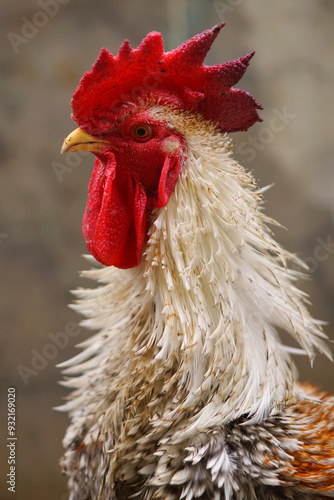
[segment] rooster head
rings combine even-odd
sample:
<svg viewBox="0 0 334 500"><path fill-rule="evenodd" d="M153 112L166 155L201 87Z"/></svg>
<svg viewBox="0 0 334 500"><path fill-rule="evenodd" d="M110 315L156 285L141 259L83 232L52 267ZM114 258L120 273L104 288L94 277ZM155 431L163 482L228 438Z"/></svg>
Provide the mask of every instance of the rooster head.
<svg viewBox="0 0 334 500"><path fill-rule="evenodd" d="M125 268L130 268L140 264L147 235L147 228L151 213L156 208L166 206L173 191L186 156L186 143L181 133L173 128L171 124L158 119L150 110L154 105L165 106L198 114L206 120L212 121L224 132L245 130L260 119L256 110L262 107L246 92L232 87L243 76L253 52L234 61L214 66L207 66L202 63L210 47L223 25L220 24L194 37L172 51L165 53L161 34L156 32L149 33L136 50L132 48L127 40L123 43L116 57L103 48L91 71L84 75L72 99L72 116L79 127L65 139L61 152L89 150L95 154L96 160L88 190L88 199L83 219L83 232L89 252L102 264Z"/></svg>

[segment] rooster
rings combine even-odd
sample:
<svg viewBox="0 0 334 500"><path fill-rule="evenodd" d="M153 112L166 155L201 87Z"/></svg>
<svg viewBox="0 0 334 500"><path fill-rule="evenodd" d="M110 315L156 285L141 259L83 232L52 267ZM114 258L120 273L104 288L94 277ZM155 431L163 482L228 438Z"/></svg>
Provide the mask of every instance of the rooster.
<svg viewBox="0 0 334 500"><path fill-rule="evenodd" d="M69 412L71 421L63 442L66 450L60 465L69 478L70 500L151 499L194 499L237 500L316 499L334 497L334 398L311 386L299 384L291 354L297 350L281 344L278 329L286 330L300 345L300 350L313 359L316 349L330 357L320 322L313 319L306 308L306 295L295 286L302 274L288 267L288 262L301 265L300 260L277 244L267 226L273 221L261 212L262 194L251 174L232 158L232 142L225 133L246 130L259 119L258 110L262 108L248 92L233 88L245 72L253 53L227 63L208 67L202 63L223 24L200 33L171 52L164 53L162 34L150 32L136 50L125 40L116 57L103 48L91 71L85 73L72 99L73 118L79 127L66 138L61 152L92 151L96 158L88 189L88 199L83 219L83 233L94 267L83 275L101 283L96 289L78 289L75 309L86 316L83 325L99 332L84 342L82 352L62 365L66 376L64 385L74 389L62 409Z"/></svg>

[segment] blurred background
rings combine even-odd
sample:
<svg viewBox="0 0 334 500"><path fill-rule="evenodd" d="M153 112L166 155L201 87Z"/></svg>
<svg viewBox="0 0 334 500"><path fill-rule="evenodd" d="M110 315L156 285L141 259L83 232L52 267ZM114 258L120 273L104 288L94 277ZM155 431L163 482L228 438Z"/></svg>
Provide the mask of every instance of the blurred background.
<svg viewBox="0 0 334 500"><path fill-rule="evenodd" d="M61 441L68 422L67 416L51 409L60 404L67 391L56 384L61 376L56 364L72 356L76 351L75 344L84 340L86 333L77 326L80 318L66 306L71 300L70 290L85 284L77 272L87 266L81 255L86 251L81 231L81 220L86 200L87 186L93 163L93 156L73 153L63 157L59 153L63 139L75 126L70 117L70 100L82 74L91 67L101 48L106 46L114 55L126 37L135 48L150 30L162 31L168 51L189 37L222 21L227 22L207 57L206 64L218 64L256 49L256 54L239 86L253 94L265 108L261 113L264 122L255 125L246 133L233 134L238 158L259 180L260 186L276 183L266 194L265 211L289 230L275 228L275 234L282 244L305 259L309 266L311 279L303 283L304 290L310 294L314 316L329 322L325 329L329 337L334 338L334 205L333 86L334 2L330 0L283 0L276 2L261 0L160 0L92 1L80 0L1 0L1 63L0 184L0 263L2 355L1 364L1 437L6 438L6 399L8 387L15 387L17 395L17 499L66 500L66 481L59 473L58 460L62 452ZM322 356L317 356L312 370L307 359L296 358L302 380L309 380L329 390L333 389L333 365ZM2 489L1 499L14 498L5 485L4 472L8 473L7 450L2 439L1 450Z"/></svg>

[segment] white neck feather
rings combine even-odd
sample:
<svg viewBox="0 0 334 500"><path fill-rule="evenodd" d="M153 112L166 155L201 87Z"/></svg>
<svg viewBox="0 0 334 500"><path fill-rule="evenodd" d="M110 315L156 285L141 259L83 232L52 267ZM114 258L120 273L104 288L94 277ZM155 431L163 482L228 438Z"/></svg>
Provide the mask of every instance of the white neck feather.
<svg viewBox="0 0 334 500"><path fill-rule="evenodd" d="M253 422L277 411L296 394L295 371L286 347L281 344L276 328L282 328L291 334L312 359L315 348L327 352L319 322L312 319L305 306L305 295L293 285L300 274L287 268L287 260L299 262L275 242L266 226L271 221L260 212L261 195L252 176L231 158L229 139L215 130L214 126L192 115L155 107L154 112L168 120L185 138L187 145L187 159L167 207L157 210L151 227L143 261L137 268L128 270L109 268L87 271L85 275L103 282L105 286L92 290L78 290L80 300L77 309L90 318L84 321L84 325L102 331L84 344L87 349L67 364L69 374L85 373L70 383L78 389L78 397L68 404L67 408L78 408L84 377L109 380L109 394L125 397L126 387L133 384L133 397L140 401L140 391L150 396L159 420L169 422L184 413L191 417L183 433L224 424L248 414Z"/></svg>

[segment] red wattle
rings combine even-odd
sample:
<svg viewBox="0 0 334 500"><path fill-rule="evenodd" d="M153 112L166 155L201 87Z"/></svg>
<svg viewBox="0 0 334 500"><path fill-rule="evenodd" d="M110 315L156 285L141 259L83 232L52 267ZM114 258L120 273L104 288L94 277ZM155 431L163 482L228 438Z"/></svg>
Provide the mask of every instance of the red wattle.
<svg viewBox="0 0 334 500"><path fill-rule="evenodd" d="M94 168L88 186L88 197L82 223L82 230L84 238L85 238L88 251L99 261L100 260L94 248L94 244L95 230L102 203L105 178L104 174L105 168L97 158L94 164ZM114 168L117 166L114 158ZM110 168L113 168L112 162L110 162Z"/></svg>
<svg viewBox="0 0 334 500"><path fill-rule="evenodd" d="M146 193L138 184L135 189L132 179L124 169L116 167L116 161L113 155L104 169L99 160L96 160L90 183L89 182L88 199L83 220L83 232L89 252L101 263L105 265L113 265L120 268L129 268L138 265L141 259L146 232Z"/></svg>
<svg viewBox="0 0 334 500"><path fill-rule="evenodd" d="M82 230L85 238L88 251L101 263L108 266L112 265L116 267L125 269L137 266L141 260L147 232L147 212L157 207L166 206L173 190L179 174L180 162L178 158L166 157L160 175L159 183L156 194L148 196L144 187L139 180L134 180L125 167L117 164L114 154L108 154L108 161L106 166L97 158L88 188L88 198L86 208L84 213Z"/></svg>
<svg viewBox="0 0 334 500"><path fill-rule="evenodd" d="M134 214L136 237L136 251L137 265L141 260L142 254L142 250L145 242L147 226L147 196L145 190L141 184L137 183L136 188L134 202Z"/></svg>
<svg viewBox="0 0 334 500"><path fill-rule="evenodd" d="M179 158L173 158L166 156L163 167L161 172L159 184L158 189L158 196L154 206L158 207L162 207L166 206L173 191L175 187L176 182L178 178L180 169L180 162Z"/></svg>

